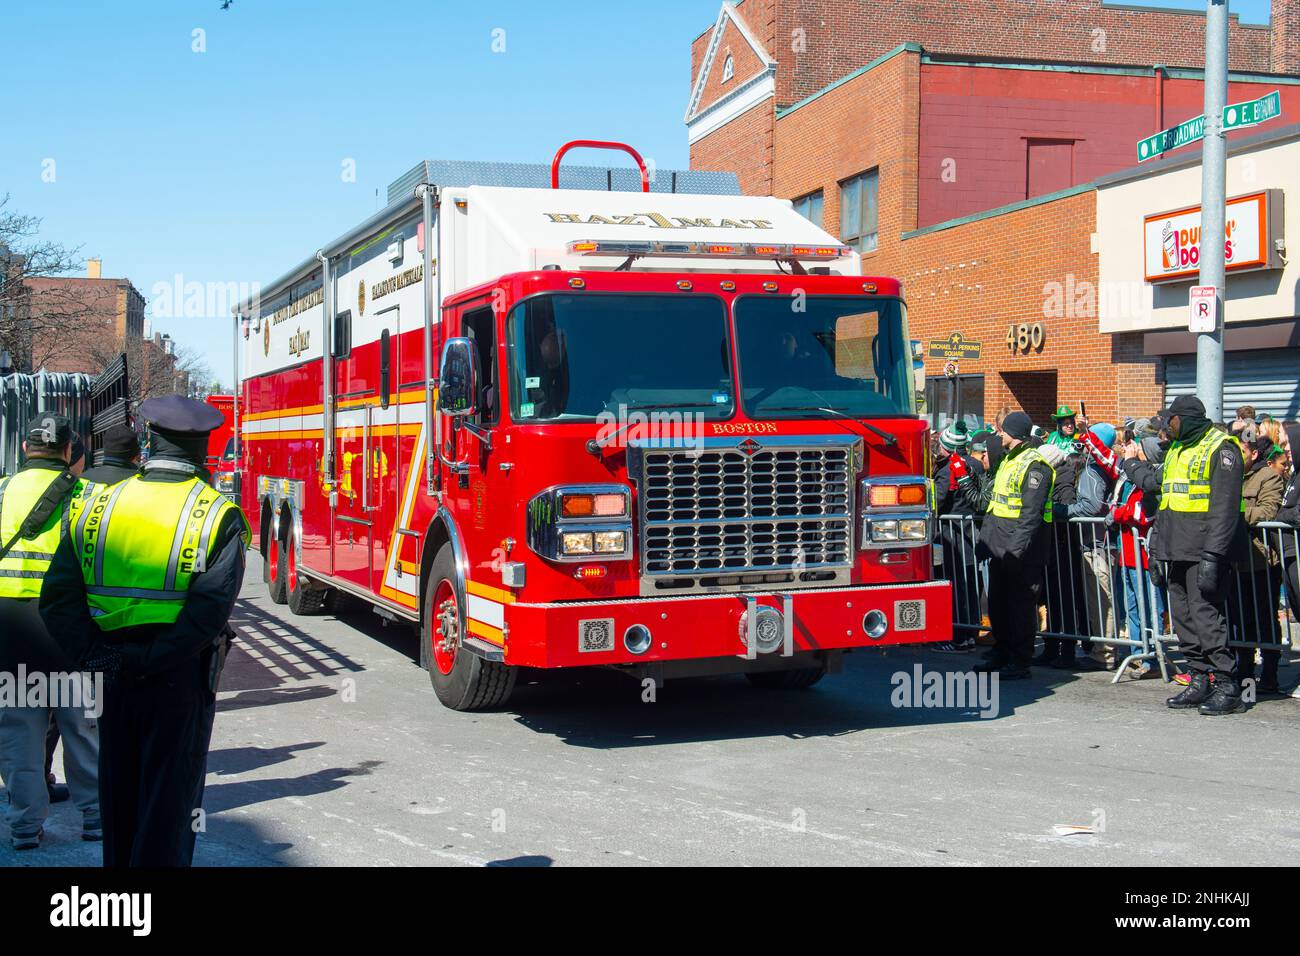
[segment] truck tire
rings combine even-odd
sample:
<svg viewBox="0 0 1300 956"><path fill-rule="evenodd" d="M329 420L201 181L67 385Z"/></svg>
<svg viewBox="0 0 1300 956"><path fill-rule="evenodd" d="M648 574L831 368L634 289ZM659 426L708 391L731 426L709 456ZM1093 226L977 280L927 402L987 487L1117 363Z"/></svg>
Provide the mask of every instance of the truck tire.
<svg viewBox="0 0 1300 956"><path fill-rule="evenodd" d="M285 604L287 600L286 578L287 574L284 554L285 550L284 545L277 534L269 535L269 546L268 553L264 556L268 575L268 589L271 600L276 604Z"/></svg>
<svg viewBox="0 0 1300 956"><path fill-rule="evenodd" d="M819 682L825 674L825 668L802 668L787 670L750 672L745 675L753 686L764 689L773 689L784 690L809 688Z"/></svg>
<svg viewBox="0 0 1300 956"><path fill-rule="evenodd" d="M506 703L513 689L517 674L516 667L486 660L460 647L458 641L464 630L466 619L456 594L454 560L451 545L444 542L435 557L427 583L420 629L421 663L429 673L434 692L443 705L458 712L496 708ZM444 627L452 631L450 642L444 637Z"/></svg>
<svg viewBox="0 0 1300 956"><path fill-rule="evenodd" d="M288 607L294 615L308 616L320 613L324 605L329 589L317 584L299 573L296 556L291 545L283 548L286 573L284 577Z"/></svg>

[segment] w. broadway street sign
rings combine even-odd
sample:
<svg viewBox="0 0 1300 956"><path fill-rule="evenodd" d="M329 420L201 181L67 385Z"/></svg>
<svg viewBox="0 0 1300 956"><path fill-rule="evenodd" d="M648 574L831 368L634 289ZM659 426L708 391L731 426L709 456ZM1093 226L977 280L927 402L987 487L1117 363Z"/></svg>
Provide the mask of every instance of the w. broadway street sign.
<svg viewBox="0 0 1300 956"><path fill-rule="evenodd" d="M1205 136L1205 117L1202 115L1140 141L1138 145L1138 161L1142 162L1159 156L1167 152L1200 140ZM1222 124L1225 131L1253 126L1276 118L1281 115L1280 91L1274 91L1258 99L1223 107Z"/></svg>
<svg viewBox="0 0 1300 956"><path fill-rule="evenodd" d="M1165 130L1139 142L1137 148L1139 162L1148 160L1167 152L1200 140L1204 137L1205 117L1202 115L1186 121L1178 126Z"/></svg>

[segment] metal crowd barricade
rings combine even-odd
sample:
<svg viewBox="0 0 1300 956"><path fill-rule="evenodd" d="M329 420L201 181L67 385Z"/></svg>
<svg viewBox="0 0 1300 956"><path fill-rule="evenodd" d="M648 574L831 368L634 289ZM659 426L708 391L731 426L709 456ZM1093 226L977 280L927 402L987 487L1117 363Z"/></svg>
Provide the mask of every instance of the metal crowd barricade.
<svg viewBox="0 0 1300 956"><path fill-rule="evenodd" d="M1300 558L1300 529L1284 523L1274 521L1259 523L1250 529L1251 560L1242 562L1234 569L1228 595L1229 647L1277 652L1294 646L1294 638L1300 627L1291 618L1300 616L1300 584L1297 563Z"/></svg>
<svg viewBox="0 0 1300 956"><path fill-rule="evenodd" d="M1043 603L1046 611L1046 626L1038 630L1038 638L1107 645L1127 649L1112 681L1118 682L1132 663L1155 662L1166 681L1171 679L1164 645L1176 640L1169 628L1162 601L1144 565L1145 544L1138 530L1107 526L1106 518L1096 517L1052 522L1052 552L1044 571ZM976 558L978 530L974 516L944 515L940 519L941 571L954 587L954 629L975 634L988 629L982 621L987 605L986 564ZM1136 566L1133 570L1136 634L1131 633L1123 571L1119 556L1121 534L1129 536Z"/></svg>
<svg viewBox="0 0 1300 956"><path fill-rule="evenodd" d="M79 373L55 373L42 371L35 374L16 373L0 377L0 475L14 474L21 461L21 446L31 419L39 413L49 411L65 415L72 420L74 428L84 436L89 434L91 423L90 397L93 381L90 376Z"/></svg>

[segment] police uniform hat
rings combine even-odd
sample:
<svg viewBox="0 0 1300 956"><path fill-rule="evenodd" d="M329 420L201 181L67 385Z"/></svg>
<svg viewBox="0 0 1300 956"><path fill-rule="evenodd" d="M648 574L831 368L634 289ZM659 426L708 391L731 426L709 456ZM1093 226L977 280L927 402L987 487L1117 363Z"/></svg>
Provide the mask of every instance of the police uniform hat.
<svg viewBox="0 0 1300 956"><path fill-rule="evenodd" d="M1065 405L1061 405L1052 415L1051 418L1058 420L1077 416L1074 410Z"/></svg>
<svg viewBox="0 0 1300 956"><path fill-rule="evenodd" d="M68 446L73 440L75 436L71 421L68 417L55 413L41 412L29 423L26 439L29 448L58 451Z"/></svg>
<svg viewBox="0 0 1300 956"><path fill-rule="evenodd" d="M218 410L209 404L179 395L170 395L148 399L139 407L139 415L154 430L179 438L196 438L205 437L223 423L224 417Z"/></svg>

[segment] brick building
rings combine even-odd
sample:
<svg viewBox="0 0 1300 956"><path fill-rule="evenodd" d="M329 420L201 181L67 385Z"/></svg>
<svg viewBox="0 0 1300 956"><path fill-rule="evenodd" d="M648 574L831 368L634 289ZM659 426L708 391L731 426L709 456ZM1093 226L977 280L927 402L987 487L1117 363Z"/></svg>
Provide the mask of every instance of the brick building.
<svg viewBox="0 0 1300 956"><path fill-rule="evenodd" d="M98 374L107 362L121 352L138 348L143 340L145 299L129 280L102 277L100 260L90 259L85 277L43 277L26 279L28 306L32 319L30 358L33 371L43 368L48 371Z"/></svg>
<svg viewBox="0 0 1300 956"><path fill-rule="evenodd" d="M1055 404L1086 401L1093 419L1158 407L1164 393L1164 359L1147 355L1144 335L1117 324L1112 332L1099 331L1098 230L1096 180L1136 165L1139 139L1201 113L1204 15L1083 0L997 0L981 5L922 0L902 6L828 0L747 0L723 6L714 24L692 45L692 89L685 116L693 167L737 171L745 192L779 195L862 251L864 271L903 279L913 337L929 343L959 334L967 343L980 342L980 355L959 361L963 415L989 418L1003 405L1021 406L1042 422ZM1284 119L1300 115L1300 0L1275 0L1269 28L1230 22L1230 103L1281 90ZM954 385L942 378L942 349L926 361L931 409L947 410ZM1280 127L1280 119L1229 136L1234 140Z"/></svg>

